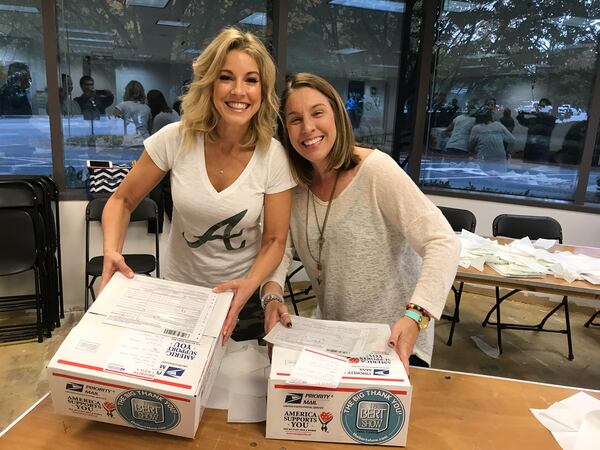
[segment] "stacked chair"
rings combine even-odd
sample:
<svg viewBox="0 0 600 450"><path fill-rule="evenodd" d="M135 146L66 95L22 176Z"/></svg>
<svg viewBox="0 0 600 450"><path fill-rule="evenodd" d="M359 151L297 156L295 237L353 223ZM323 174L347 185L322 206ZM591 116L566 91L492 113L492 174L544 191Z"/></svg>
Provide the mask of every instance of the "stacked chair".
<svg viewBox="0 0 600 450"><path fill-rule="evenodd" d="M0 327L0 342L7 342L35 338L41 343L44 336L49 337L54 328L60 326L60 320L64 315L61 263L58 190L54 180L45 176L1 176L0 181L0 277L5 280L12 276L31 271L33 275L33 284L30 294L10 295L10 282L3 282L3 295L0 299L0 312L3 316ZM24 323L19 319L30 317L24 311L35 311L35 322Z"/></svg>

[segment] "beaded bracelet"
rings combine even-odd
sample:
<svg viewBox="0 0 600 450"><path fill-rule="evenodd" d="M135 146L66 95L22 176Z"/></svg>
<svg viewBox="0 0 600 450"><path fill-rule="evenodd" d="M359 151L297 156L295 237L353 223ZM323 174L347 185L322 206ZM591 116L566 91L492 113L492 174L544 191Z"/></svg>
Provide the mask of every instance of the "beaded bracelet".
<svg viewBox="0 0 600 450"><path fill-rule="evenodd" d="M428 311L423 308L420 306L413 303L408 303L406 307L406 309L413 309L417 311L423 315L425 315L429 317L431 316Z"/></svg>

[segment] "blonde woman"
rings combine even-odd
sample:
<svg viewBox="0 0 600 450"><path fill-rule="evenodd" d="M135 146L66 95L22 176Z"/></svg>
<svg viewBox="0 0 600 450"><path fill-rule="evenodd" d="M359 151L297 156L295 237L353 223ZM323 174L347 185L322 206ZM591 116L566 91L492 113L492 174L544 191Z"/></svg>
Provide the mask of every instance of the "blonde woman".
<svg viewBox="0 0 600 450"><path fill-rule="evenodd" d="M433 318L440 317L457 268L460 244L441 212L418 188L395 161L381 151L364 148L355 144L350 121L341 97L326 80L307 72L290 77L282 96L280 138L289 154L292 171L299 185L293 192L290 236L310 279L318 300L317 315L323 319L391 324L389 346L395 349L408 371L408 364L425 366L430 364L433 347ZM267 331L279 321L289 327L291 319L285 305L278 301L265 301L265 325ZM286 260L263 289L267 300L270 292L280 295L287 268Z"/></svg>
<svg viewBox="0 0 600 450"><path fill-rule="evenodd" d="M167 125L144 142L145 150L138 162L106 205L102 221L104 233L104 262L101 289L116 270L133 277L121 254L127 224L132 210L164 176L170 170L174 206L164 271L166 279L234 291L234 298L222 331L224 342L230 337L235 327L238 315L249 299L258 302L257 289L268 274L275 269L282 259L288 229L293 181L284 149L272 136L278 109L278 100L274 91L275 67L263 44L252 34L229 28L222 31L193 63L194 79L182 102L183 113L181 121Z"/></svg>

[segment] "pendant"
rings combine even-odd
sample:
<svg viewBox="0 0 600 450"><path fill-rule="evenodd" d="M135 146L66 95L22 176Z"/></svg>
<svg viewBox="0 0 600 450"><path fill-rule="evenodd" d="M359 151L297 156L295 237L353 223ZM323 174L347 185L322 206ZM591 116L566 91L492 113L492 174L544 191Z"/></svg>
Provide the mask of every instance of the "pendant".
<svg viewBox="0 0 600 450"><path fill-rule="evenodd" d="M321 283L321 271L322 267L320 262L318 262L317 265L317 275L316 279L319 286Z"/></svg>

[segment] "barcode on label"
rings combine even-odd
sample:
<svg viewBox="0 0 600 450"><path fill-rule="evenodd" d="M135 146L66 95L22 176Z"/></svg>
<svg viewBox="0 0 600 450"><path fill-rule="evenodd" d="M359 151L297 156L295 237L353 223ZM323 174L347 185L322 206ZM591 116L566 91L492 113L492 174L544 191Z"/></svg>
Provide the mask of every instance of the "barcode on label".
<svg viewBox="0 0 600 450"><path fill-rule="evenodd" d="M164 334L177 337L187 338L191 335L188 333L176 330L168 329L164 329Z"/></svg>

